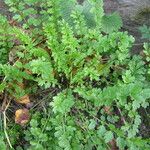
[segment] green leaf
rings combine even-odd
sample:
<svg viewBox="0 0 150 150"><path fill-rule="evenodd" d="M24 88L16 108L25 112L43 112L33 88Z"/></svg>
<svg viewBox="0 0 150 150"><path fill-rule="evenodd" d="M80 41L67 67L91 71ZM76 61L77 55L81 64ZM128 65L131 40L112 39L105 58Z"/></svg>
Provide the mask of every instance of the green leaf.
<svg viewBox="0 0 150 150"><path fill-rule="evenodd" d="M0 92L3 92L6 87L7 86L5 82L4 82L0 84Z"/></svg>
<svg viewBox="0 0 150 150"><path fill-rule="evenodd" d="M145 39L150 39L150 27L145 25L144 25L140 27L139 26L139 30L140 30L142 34L142 38Z"/></svg>
<svg viewBox="0 0 150 150"><path fill-rule="evenodd" d="M71 108L74 104L74 98L72 94L71 90L66 91L66 90L60 93L56 96L53 98L53 102L50 103L50 104L53 108L54 113L59 113L64 114L70 111Z"/></svg>
<svg viewBox="0 0 150 150"><path fill-rule="evenodd" d="M124 73L126 74L122 76L124 83L130 83L134 81L135 79L134 75L133 77L130 70L128 70Z"/></svg>
<svg viewBox="0 0 150 150"><path fill-rule="evenodd" d="M107 131L104 136L104 139L106 143L110 142L114 137L112 132L111 131Z"/></svg>
<svg viewBox="0 0 150 150"><path fill-rule="evenodd" d="M115 12L115 13L108 15L104 15L102 19L102 31L106 33L111 33L115 31L118 31L122 26L122 20L119 14Z"/></svg>
<svg viewBox="0 0 150 150"><path fill-rule="evenodd" d="M93 118L91 121L90 119L90 123L88 127L90 130L93 130L96 126L97 123L96 122Z"/></svg>
<svg viewBox="0 0 150 150"><path fill-rule="evenodd" d="M6 148L7 150L6 145L4 141L3 138L0 137L0 149L2 150L6 150Z"/></svg>
<svg viewBox="0 0 150 150"><path fill-rule="evenodd" d="M105 127L106 126L101 125L98 129L97 133L99 137L103 137L107 131Z"/></svg>
<svg viewBox="0 0 150 150"><path fill-rule="evenodd" d="M126 146L126 142L123 138L119 137L116 139L117 145L120 149L120 150L124 150L125 146Z"/></svg>

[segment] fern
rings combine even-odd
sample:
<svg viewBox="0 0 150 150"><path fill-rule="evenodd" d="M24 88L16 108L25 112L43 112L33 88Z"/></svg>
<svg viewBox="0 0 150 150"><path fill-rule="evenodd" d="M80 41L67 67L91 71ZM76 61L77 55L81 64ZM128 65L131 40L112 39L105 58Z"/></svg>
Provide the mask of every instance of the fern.
<svg viewBox="0 0 150 150"><path fill-rule="evenodd" d="M75 10L77 2L75 1L77 0L72 0L68 1L64 0L61 0L61 4L60 8L61 14L63 19L70 24L72 24L72 20L70 16L73 10Z"/></svg>
<svg viewBox="0 0 150 150"><path fill-rule="evenodd" d="M0 33L1 37L0 35L0 63L1 63L3 64L8 62L9 58L8 56L11 48L13 47L14 42L12 41L12 37L10 35L10 31L11 27L10 27L8 22L6 18L0 15L0 21L1 19L0 26L1 26Z"/></svg>
<svg viewBox="0 0 150 150"><path fill-rule="evenodd" d="M121 18L118 13L114 13L110 15L104 15L102 21L102 31L104 31L106 33L110 33L116 31L118 31L122 26L122 22Z"/></svg>
<svg viewBox="0 0 150 150"><path fill-rule="evenodd" d="M118 31L122 26L122 20L118 13L114 13L109 15L103 15L103 10L101 10L102 18L100 18L99 22L103 23L102 24L102 31L106 33L110 33L114 31ZM77 5L77 8L81 11L85 18L86 24L87 22L88 27L93 28L97 27L96 26L96 22L94 18L94 14L91 11L93 6L91 5L93 4L89 2L91 1L85 0L83 4L81 5ZM99 7L101 7L99 6L103 4L101 4L97 3L99 4L95 4ZM99 10L100 13L100 8L95 8L98 10ZM99 26L100 28L100 25Z"/></svg>
<svg viewBox="0 0 150 150"><path fill-rule="evenodd" d="M15 13L15 18L18 26L10 26L4 17L2 17L2 29L0 29L2 35L9 32L12 35L10 40L19 42L12 47L4 44L11 43L9 38L2 40L2 48L6 47L7 57L9 51L14 52L15 57L13 62L0 64L0 71L2 78L0 86L0 92L5 92L16 100L27 94L30 96L33 92L35 87L43 89L55 89L48 97L43 99L42 110L39 106L39 112L35 109L31 109L32 114L30 123L26 125L26 127L22 129L24 133L21 140L26 141L27 145L22 145L22 149L39 149L62 150L95 149L100 150L113 148L111 144L114 140L119 149L138 149L142 148L146 149L148 146L148 141L139 136L139 129L143 119L139 109L147 109L149 105L150 94L149 81L149 47L148 43L144 45L145 57L137 56L131 56L130 51L135 39L126 32L119 32L121 25L121 20L117 14L105 15L104 13L102 0L92 0L86 1L80 6L77 1L71 0L66 1L62 0L42 0L44 1L26 0L22 1L16 0L5 0L11 7L11 11ZM16 144L12 145L16 148Z"/></svg>
<svg viewBox="0 0 150 150"><path fill-rule="evenodd" d="M63 114L64 114L70 111L70 108L73 106L74 102L74 98L70 90L66 91L64 91L55 97L54 98L54 102L53 102L50 104L54 107L53 108L54 113L58 113L56 112Z"/></svg>
<svg viewBox="0 0 150 150"><path fill-rule="evenodd" d="M5 150L6 148L6 147L3 136L0 136L0 146L1 150Z"/></svg>

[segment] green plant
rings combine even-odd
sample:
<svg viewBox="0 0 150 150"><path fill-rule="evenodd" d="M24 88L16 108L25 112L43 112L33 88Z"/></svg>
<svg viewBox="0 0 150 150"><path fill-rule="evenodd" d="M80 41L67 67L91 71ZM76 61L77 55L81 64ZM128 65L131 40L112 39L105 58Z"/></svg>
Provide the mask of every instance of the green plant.
<svg viewBox="0 0 150 150"><path fill-rule="evenodd" d="M144 25L139 28L139 29L142 35L142 39L143 39L147 40L144 42L144 47L143 45L144 49L143 51L146 57L147 64L149 64L150 62L150 27L145 25ZM150 64L148 68L148 72L150 75L150 70L149 72L150 68Z"/></svg>
<svg viewBox="0 0 150 150"><path fill-rule="evenodd" d="M0 62L1 63L3 64L8 62L9 58L9 54L10 50L13 46L14 41L13 43L12 39L9 34L10 30L9 25L6 18L1 15L0 16L0 21L1 19L0 24L1 27L0 32L0 36L1 34L0 39L0 59L1 57Z"/></svg>
<svg viewBox="0 0 150 150"><path fill-rule="evenodd" d="M2 136L0 136L0 146L1 150L6 150L6 146L4 141L4 137Z"/></svg>
<svg viewBox="0 0 150 150"><path fill-rule="evenodd" d="M50 106L46 106L46 112L36 113L32 117L30 124L25 132L25 140L30 144L26 146L28 149L77 150L90 150L95 149L100 150L111 149L114 145L119 147L119 149L127 149L132 150L149 149L150 145L149 140L141 137L139 130L142 117L139 112L141 108L145 109L149 106L150 92L150 85L148 71L149 65L147 62L149 55L146 56L146 59L139 56L131 56L130 50L135 39L127 33L118 31L121 25L121 21L116 19L118 23L117 28L109 29L108 27L104 29L104 24L108 25L112 17L117 18L114 14L107 16L104 20L103 4L103 0L89 0L87 5L90 5L90 16L92 16L94 26L89 27L84 8L85 3L81 7L74 1L75 6L73 10L68 12L69 16L64 16L63 7L70 6L72 0L69 0L63 5L63 0L40 1L30 0L23 1L15 0L13 4L11 0L5 0L11 6L11 10L16 14L15 17L22 26L16 27L9 26L10 30L10 34L14 35L14 40L19 40L19 45L15 46L16 54L16 58L13 65L7 64L0 65L1 71L4 78L0 87L0 91L6 91L11 95L17 98L34 91L34 85L39 86L46 89L54 87L59 89L53 98L49 99ZM41 8L38 13L34 13L40 3ZM147 55L147 49L145 45L145 52ZM25 84L24 89L20 84ZM38 15L33 17L32 14ZM37 20L38 24L35 23Z"/></svg>
<svg viewBox="0 0 150 150"><path fill-rule="evenodd" d="M150 27L149 27L145 25L142 26L138 29L140 30L142 34L142 38L145 39L146 39L150 40Z"/></svg>

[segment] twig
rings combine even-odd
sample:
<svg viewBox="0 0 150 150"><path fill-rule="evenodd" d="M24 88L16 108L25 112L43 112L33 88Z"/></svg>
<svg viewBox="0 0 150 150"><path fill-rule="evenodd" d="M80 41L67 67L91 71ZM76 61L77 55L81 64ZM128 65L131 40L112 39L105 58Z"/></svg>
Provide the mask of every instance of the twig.
<svg viewBox="0 0 150 150"><path fill-rule="evenodd" d="M38 102L33 106L32 106L31 110L32 110L41 103L51 97L51 96L55 91L55 89L50 93L51 95L48 95L44 98Z"/></svg>
<svg viewBox="0 0 150 150"><path fill-rule="evenodd" d="M7 125L6 124L6 115L4 110L3 114L4 122L4 130L5 136L9 145L11 149L13 148L9 139L9 137L6 130Z"/></svg>
<svg viewBox="0 0 150 150"><path fill-rule="evenodd" d="M117 107L119 112L121 116L121 118L124 124L126 123L126 121L121 112L120 108Z"/></svg>
<svg viewBox="0 0 150 150"><path fill-rule="evenodd" d="M4 130L5 136L9 145L11 149L13 148L10 141L8 134L6 130L7 126L7 125L6 121L7 123L6 118L6 110L7 110L9 105L11 101L11 99L6 106L3 112L4 126ZM6 98L6 97L5 96L5 98Z"/></svg>

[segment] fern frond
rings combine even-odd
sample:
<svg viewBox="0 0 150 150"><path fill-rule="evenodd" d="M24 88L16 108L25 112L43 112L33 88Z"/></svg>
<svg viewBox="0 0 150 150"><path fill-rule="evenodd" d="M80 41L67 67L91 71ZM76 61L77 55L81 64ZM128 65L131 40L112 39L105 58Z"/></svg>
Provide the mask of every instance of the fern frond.
<svg viewBox="0 0 150 150"><path fill-rule="evenodd" d="M106 33L111 33L111 32L119 30L122 26L122 20L119 14L115 12L112 14L108 15L104 15L102 19L102 31Z"/></svg>
<svg viewBox="0 0 150 150"><path fill-rule="evenodd" d="M72 11L74 11L77 3L76 4L76 0L66 0L68 1L64 0L61 0L61 4L60 7L62 18L67 22L72 25L72 21L73 23L71 16L70 18Z"/></svg>

